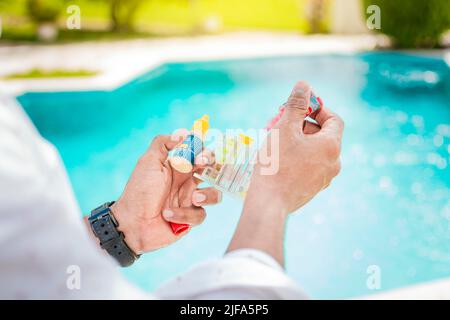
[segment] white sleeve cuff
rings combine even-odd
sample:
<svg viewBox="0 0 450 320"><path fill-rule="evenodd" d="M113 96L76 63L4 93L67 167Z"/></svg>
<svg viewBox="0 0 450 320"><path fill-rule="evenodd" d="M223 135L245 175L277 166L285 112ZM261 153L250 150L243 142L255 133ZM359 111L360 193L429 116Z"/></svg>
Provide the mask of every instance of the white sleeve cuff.
<svg viewBox="0 0 450 320"><path fill-rule="evenodd" d="M255 261L265 265L279 271L284 272L283 268L273 257L266 253L260 250L252 249L238 249L225 254L224 258L247 258Z"/></svg>
<svg viewBox="0 0 450 320"><path fill-rule="evenodd" d="M281 266L270 256L262 251L251 249L241 249L226 254L224 257L197 265L187 272L171 280L159 288L155 293L159 297L165 299L303 299L307 298L294 281L285 274Z"/></svg>

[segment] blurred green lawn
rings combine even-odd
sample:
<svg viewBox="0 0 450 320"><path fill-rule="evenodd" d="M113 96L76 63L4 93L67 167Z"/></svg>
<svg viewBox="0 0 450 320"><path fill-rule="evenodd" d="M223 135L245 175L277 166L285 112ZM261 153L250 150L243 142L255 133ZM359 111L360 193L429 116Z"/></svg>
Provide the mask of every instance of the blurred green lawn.
<svg viewBox="0 0 450 320"><path fill-rule="evenodd" d="M81 8L81 16L82 32L61 29L60 41L88 40L93 39L97 40L130 37L176 35L191 34L208 18L219 23L221 31L246 30L258 30L293 31L302 32L308 29L304 13L304 6L305 0L144 0L139 8L135 18L135 25L140 32L129 34L108 34L109 18L109 6L107 0L76 0L67 2L67 6L75 4ZM0 16L3 21L3 39L16 40L35 40L34 25L28 19L26 9L26 0L0 0ZM59 25L64 26L67 13L62 12Z"/></svg>
<svg viewBox="0 0 450 320"><path fill-rule="evenodd" d="M88 77L93 76L97 74L97 72L88 70L68 70L60 69L48 70L44 70L35 68L28 71L24 72L10 74L2 78L6 80L27 79L53 78L81 77Z"/></svg>

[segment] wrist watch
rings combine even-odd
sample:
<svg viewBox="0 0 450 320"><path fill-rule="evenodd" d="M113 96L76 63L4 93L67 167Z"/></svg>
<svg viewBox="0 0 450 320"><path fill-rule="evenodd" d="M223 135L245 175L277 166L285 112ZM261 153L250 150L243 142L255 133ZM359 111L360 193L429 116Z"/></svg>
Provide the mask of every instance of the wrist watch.
<svg viewBox="0 0 450 320"><path fill-rule="evenodd" d="M124 234L117 229L119 225L112 213L110 207L114 202L108 202L91 211L90 217L88 219L89 223L94 234L100 241L100 246L119 262L122 267L127 267L133 264L140 256L136 254L130 249L126 243Z"/></svg>

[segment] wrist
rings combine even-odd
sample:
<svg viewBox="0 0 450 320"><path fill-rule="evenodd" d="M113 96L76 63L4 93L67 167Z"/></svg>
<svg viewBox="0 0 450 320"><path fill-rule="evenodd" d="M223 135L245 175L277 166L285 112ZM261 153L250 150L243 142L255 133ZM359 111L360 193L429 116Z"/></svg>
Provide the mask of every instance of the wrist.
<svg viewBox="0 0 450 320"><path fill-rule="evenodd" d="M139 234L136 229L135 224L130 218L134 216L130 213L126 206L122 204L121 200L117 200L110 208L111 212L118 224L118 231L122 232L124 236L124 241L133 252L138 255L142 254L142 247L141 242L138 237Z"/></svg>
<svg viewBox="0 0 450 320"><path fill-rule="evenodd" d="M244 208L236 231L228 249L229 252L239 249L254 249L262 251L268 254L278 261L282 266L284 262L283 247L286 220L287 218L287 212L282 204L279 200L258 192L254 188L247 196L244 204Z"/></svg>
<svg viewBox="0 0 450 320"><path fill-rule="evenodd" d="M118 225L119 224L112 211L111 207L115 202L107 202L102 205L92 210L88 219L92 232L99 241L100 247L116 260L122 267L127 267L131 265L139 258L139 254L136 254L125 241L125 234L119 230Z"/></svg>
<svg viewBox="0 0 450 320"><path fill-rule="evenodd" d="M242 214L243 218L251 220L257 225L264 225L277 224L279 223L284 225L286 218L287 220L288 213L283 207L280 202L275 199L271 199L267 200L267 197L263 196L255 197L251 196L250 198L246 198L243 209Z"/></svg>
<svg viewBox="0 0 450 320"><path fill-rule="evenodd" d="M284 201L278 196L273 192L262 187L261 188L262 184L256 184L255 186L251 186L248 192L244 203L244 207L243 214L254 211L260 212L267 216L272 216L279 219L284 219L288 216L288 211Z"/></svg>

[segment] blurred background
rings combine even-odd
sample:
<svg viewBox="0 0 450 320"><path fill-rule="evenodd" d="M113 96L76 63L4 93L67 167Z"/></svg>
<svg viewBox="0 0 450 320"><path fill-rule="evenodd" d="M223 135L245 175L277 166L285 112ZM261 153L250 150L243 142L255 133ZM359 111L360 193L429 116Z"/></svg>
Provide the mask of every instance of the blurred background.
<svg viewBox="0 0 450 320"><path fill-rule="evenodd" d="M0 91L17 99L43 136L55 145L61 154L83 215L99 204L119 196L137 160L155 135L190 126L202 114L210 114L212 127L222 129L262 129L284 101L297 80L307 80L330 108L340 114L346 123L342 157L342 171L333 184L290 219L286 243L287 271L313 298L351 298L450 277L450 82L449 57L450 2L446 0L249 0L245 1L231 0L0 0ZM208 220L172 246L144 256L136 265L123 271L129 279L146 290L154 290L164 281L205 259L219 256L224 252L239 217L242 203L225 195L222 204L208 210ZM372 270L379 270L381 279L378 287L369 282Z"/></svg>
<svg viewBox="0 0 450 320"><path fill-rule="evenodd" d="M381 31L394 37L398 47L416 46L437 47L442 35L448 28L449 6L446 0L414 1L402 0L393 2L386 0L249 0L245 1L233 0L80 0L73 1L63 0L0 0L0 9L2 21L2 41L74 41L158 36L195 35L240 30L263 30L292 31L300 33L357 33L368 32L362 17L373 12L369 7L374 4L381 9L384 22L381 27ZM82 29L74 28L68 31L67 16L77 13L82 17Z"/></svg>
<svg viewBox="0 0 450 320"><path fill-rule="evenodd" d="M264 0L260 1L253 0L245 1L232 0L228 1L218 0L87 0L76 1L52 0L24 0L12 1L2 0L1 4L3 23L3 39L17 41L23 40L36 41L45 37L39 31L43 25L51 24L59 30L59 34L53 39L58 41L109 38L113 39L136 36L162 36L187 35L247 29L257 29L304 32L326 32L330 30L330 9L332 1L283 0L279 1ZM68 32L64 27L64 20L62 16L68 4L74 4L81 8L83 17L83 32Z"/></svg>

